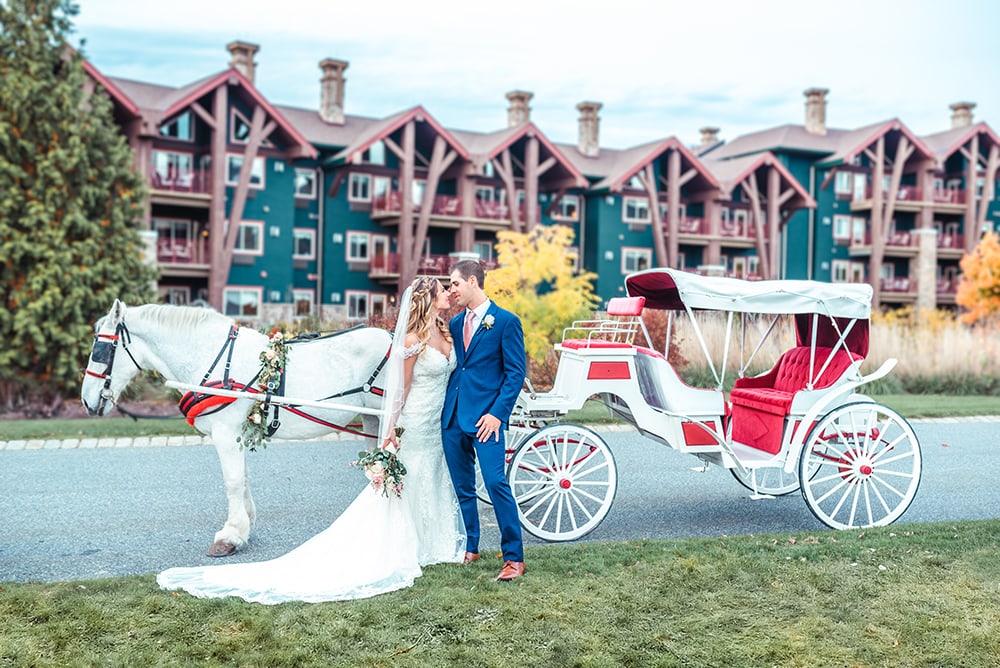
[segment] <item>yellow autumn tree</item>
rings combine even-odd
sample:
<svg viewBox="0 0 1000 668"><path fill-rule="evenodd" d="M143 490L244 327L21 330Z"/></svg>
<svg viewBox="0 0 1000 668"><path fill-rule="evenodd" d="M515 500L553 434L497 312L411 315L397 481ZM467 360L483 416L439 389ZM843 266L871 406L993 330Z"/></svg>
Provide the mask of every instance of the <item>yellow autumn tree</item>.
<svg viewBox="0 0 1000 668"><path fill-rule="evenodd" d="M521 318L524 330L526 352L530 360L540 364L552 350L553 342L561 340L562 330L575 320L591 317L598 300L593 291L593 280L597 276L589 272L574 273L576 251L572 247L574 236L570 228L560 225L536 227L529 233L499 232L496 250L499 267L489 272L485 290L500 306L514 312Z"/></svg>
<svg viewBox="0 0 1000 668"><path fill-rule="evenodd" d="M956 296L956 303L965 309L961 319L968 324L990 319L1000 313L1000 239L993 231L984 235L974 250L963 257L960 262L962 273Z"/></svg>

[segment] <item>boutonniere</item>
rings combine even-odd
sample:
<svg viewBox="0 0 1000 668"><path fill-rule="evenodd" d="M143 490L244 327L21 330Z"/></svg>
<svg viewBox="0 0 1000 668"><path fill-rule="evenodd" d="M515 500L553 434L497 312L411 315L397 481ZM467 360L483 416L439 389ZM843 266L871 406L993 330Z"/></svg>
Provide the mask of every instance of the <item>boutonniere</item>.
<svg viewBox="0 0 1000 668"><path fill-rule="evenodd" d="M483 318L482 325L486 330L490 330L493 327L495 320L493 315L487 315Z"/></svg>

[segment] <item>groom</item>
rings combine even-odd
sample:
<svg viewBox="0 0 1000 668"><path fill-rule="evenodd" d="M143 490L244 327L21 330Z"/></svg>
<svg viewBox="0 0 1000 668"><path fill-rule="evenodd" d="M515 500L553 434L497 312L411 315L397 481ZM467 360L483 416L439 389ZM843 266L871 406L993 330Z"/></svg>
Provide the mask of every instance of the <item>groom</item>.
<svg viewBox="0 0 1000 668"><path fill-rule="evenodd" d="M525 571L520 523L516 504L505 474L505 428L525 378L526 364L522 326L518 317L492 303L484 294L485 273L479 261L463 260L454 265L450 275L450 290L453 302L464 309L450 321L450 331L454 340L457 365L449 380L442 415L444 453L463 515L467 537L466 564L479 559L480 526L476 490L475 462L478 458L483 479L493 506L500 531L504 565L496 580L507 581L520 577Z"/></svg>

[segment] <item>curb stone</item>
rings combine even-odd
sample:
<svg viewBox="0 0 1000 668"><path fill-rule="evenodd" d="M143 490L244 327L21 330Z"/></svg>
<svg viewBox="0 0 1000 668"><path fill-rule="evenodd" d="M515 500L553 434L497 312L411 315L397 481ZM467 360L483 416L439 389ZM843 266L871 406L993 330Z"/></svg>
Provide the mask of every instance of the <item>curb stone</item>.
<svg viewBox="0 0 1000 668"><path fill-rule="evenodd" d="M171 447L205 445L211 445L211 439L205 436L162 436L126 438L74 438L62 440L52 439L0 440L0 451L35 450L43 449L50 450L146 447ZM910 423L937 423L942 424L975 422L1000 423L1000 415L986 416L930 418L917 418L909 420ZM634 431L632 425L624 423L597 425L591 428L597 432L613 432ZM357 435L334 432L328 435L308 440L315 441L356 441L361 439Z"/></svg>

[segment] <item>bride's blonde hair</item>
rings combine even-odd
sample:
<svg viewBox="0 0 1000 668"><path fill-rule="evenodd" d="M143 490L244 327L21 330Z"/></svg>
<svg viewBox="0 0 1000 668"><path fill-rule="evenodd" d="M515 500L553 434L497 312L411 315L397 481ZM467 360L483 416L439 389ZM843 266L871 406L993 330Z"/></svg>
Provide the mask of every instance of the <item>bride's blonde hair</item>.
<svg viewBox="0 0 1000 668"><path fill-rule="evenodd" d="M432 277L419 277L411 284L412 290L410 312L407 328L407 332L416 334L421 344L420 353L423 353L430 339L432 326L436 327L450 344L452 340L447 324L439 312L435 314L433 308L434 301L443 288L438 280Z"/></svg>

